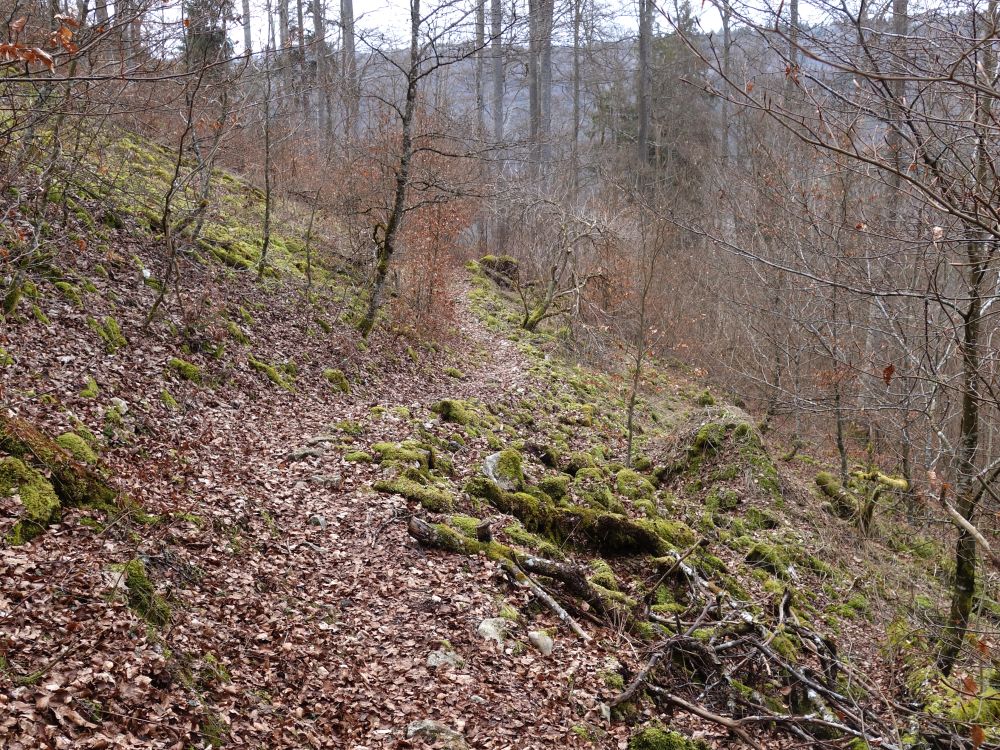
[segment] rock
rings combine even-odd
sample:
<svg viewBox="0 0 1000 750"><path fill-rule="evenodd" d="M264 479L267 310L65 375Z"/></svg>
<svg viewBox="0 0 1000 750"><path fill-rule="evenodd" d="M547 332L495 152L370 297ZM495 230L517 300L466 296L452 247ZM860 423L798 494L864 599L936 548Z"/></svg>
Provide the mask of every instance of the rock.
<svg viewBox="0 0 1000 750"><path fill-rule="evenodd" d="M439 722L426 719L412 722L406 727L406 738L411 739L418 736L434 742L442 743L442 747L452 750L468 750L468 746L462 734Z"/></svg>
<svg viewBox="0 0 1000 750"><path fill-rule="evenodd" d="M318 484L324 487L334 489L340 489L343 483L343 477L339 474L323 474L310 477L309 481L314 484Z"/></svg>
<svg viewBox="0 0 1000 750"><path fill-rule="evenodd" d="M444 649L439 649L429 653L427 659L427 666L435 668L447 665L455 667L459 667L464 664L464 660L454 652Z"/></svg>
<svg viewBox="0 0 1000 750"><path fill-rule="evenodd" d="M110 399L112 404L122 416L128 414L129 410L129 406L127 402L122 399L118 397L114 397Z"/></svg>
<svg viewBox="0 0 1000 750"><path fill-rule="evenodd" d="M318 514L310 516L308 520L308 524L312 526L317 526L322 529L325 529L327 526L327 521L324 516Z"/></svg>
<svg viewBox="0 0 1000 750"><path fill-rule="evenodd" d="M554 641L549 635L542 631L529 631L528 636L529 642L540 652L546 656L551 655L554 647Z"/></svg>
<svg viewBox="0 0 1000 750"><path fill-rule="evenodd" d="M512 624L510 621L504 618L496 617L498 618L488 618L482 621L478 627L477 631L481 637L487 640L493 640L502 646Z"/></svg>
<svg viewBox="0 0 1000 750"><path fill-rule="evenodd" d="M485 474L490 480L504 491L513 492L519 491L523 485L523 476L521 472L521 460L516 451L506 450L489 455L485 460L483 470Z"/></svg>
<svg viewBox="0 0 1000 750"><path fill-rule="evenodd" d="M310 457L321 457L324 453L324 449L316 447L304 447L292 451L287 455L287 460L292 461L298 461Z"/></svg>
<svg viewBox="0 0 1000 750"><path fill-rule="evenodd" d="M328 443L338 443L343 438L339 435L331 434L322 434L309 439L307 441L307 446L316 446Z"/></svg>

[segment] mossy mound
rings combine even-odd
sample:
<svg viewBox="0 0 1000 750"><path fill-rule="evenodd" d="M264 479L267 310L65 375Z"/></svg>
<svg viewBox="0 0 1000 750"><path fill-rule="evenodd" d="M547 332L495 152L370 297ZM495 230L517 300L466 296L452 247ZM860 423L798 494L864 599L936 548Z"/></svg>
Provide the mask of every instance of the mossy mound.
<svg viewBox="0 0 1000 750"><path fill-rule="evenodd" d="M633 470L625 468L620 470L616 476L616 485L619 493L633 501L652 498L655 493L655 486L645 477Z"/></svg>
<svg viewBox="0 0 1000 750"><path fill-rule="evenodd" d="M255 371L265 375L270 382L285 390L290 391L294 390L289 378L294 377L294 368L287 364L280 369L272 364L257 359L252 355L248 357L248 365Z"/></svg>
<svg viewBox="0 0 1000 750"><path fill-rule="evenodd" d="M112 354L125 347L128 343L117 321L114 317L108 316L102 322L92 317L88 317L87 322L89 327L96 333L103 343L107 353Z"/></svg>
<svg viewBox="0 0 1000 750"><path fill-rule="evenodd" d="M15 546L26 543L43 532L47 526L58 518L60 510L60 502L53 486L41 473L27 466L20 459L9 457L0 462L0 493L5 494L18 493L23 509L23 516L14 526L7 538L8 543Z"/></svg>
<svg viewBox="0 0 1000 750"><path fill-rule="evenodd" d="M98 459L97 455L85 439L76 433L70 432L59 435L56 439L56 443L73 455L78 460L87 464L96 464Z"/></svg>
<svg viewBox="0 0 1000 750"><path fill-rule="evenodd" d="M745 413L732 407L722 410L712 409L713 417L679 432L682 436L656 474L661 483L681 486L690 494L699 492L708 484L719 505L731 503L736 497L728 493L738 490L747 494L741 500L757 500L762 503L783 503L781 485L777 469L764 444L759 432Z"/></svg>
<svg viewBox="0 0 1000 750"><path fill-rule="evenodd" d="M466 402L455 399L444 399L434 404L430 409L435 413L439 415L442 421L451 422L465 426L473 424L476 421L474 409Z"/></svg>
<svg viewBox="0 0 1000 750"><path fill-rule="evenodd" d="M350 394L351 390L350 384L346 376L341 370L329 368L323 371L323 375L324 379L338 390L345 394Z"/></svg>

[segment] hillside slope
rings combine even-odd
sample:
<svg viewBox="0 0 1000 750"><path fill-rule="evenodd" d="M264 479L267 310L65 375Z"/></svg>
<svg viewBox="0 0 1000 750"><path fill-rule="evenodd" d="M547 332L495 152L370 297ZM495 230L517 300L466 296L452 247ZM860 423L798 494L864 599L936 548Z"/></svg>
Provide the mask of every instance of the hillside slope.
<svg viewBox="0 0 1000 750"><path fill-rule="evenodd" d="M856 727L869 740L893 735L869 722L893 712L895 651L879 639L906 615L936 610L943 590L913 539L890 552L822 510L823 499L777 464L746 412L721 403L684 371L660 362L641 407L641 460L626 468L622 377L570 363L554 335L520 332L511 300L473 265L448 345L418 345L384 328L364 346L350 327L345 284L303 292L292 245L281 276L254 283L227 257L187 264L181 294L147 330L142 324L158 290L144 270L163 266L162 244L131 221L101 233L84 219L102 208L81 196L45 263L27 269L28 284L3 323L3 393L8 412L59 441L59 454L25 451L1 465L7 496L0 500L0 727L9 747L405 747L409 746L677 748L802 742L764 722L728 729L687 709L677 699L726 715L752 714L754 707ZM112 502L65 502L44 518L32 516L32 488L45 490L56 458L91 470L121 494ZM860 720L848 718L823 690L850 697ZM717 648L736 641L722 664ZM826 727L844 743L853 735Z"/></svg>

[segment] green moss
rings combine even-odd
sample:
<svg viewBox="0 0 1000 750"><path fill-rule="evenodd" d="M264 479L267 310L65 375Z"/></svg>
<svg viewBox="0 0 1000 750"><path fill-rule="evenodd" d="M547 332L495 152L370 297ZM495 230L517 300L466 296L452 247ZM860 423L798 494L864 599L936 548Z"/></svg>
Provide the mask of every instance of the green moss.
<svg viewBox="0 0 1000 750"><path fill-rule="evenodd" d="M83 308L83 300L77 287L70 282L62 281L56 281L54 285L59 292L75 306L79 308Z"/></svg>
<svg viewBox="0 0 1000 750"><path fill-rule="evenodd" d="M777 633L771 642L772 648L779 654L789 661L795 663L797 660L799 652L799 647L794 638L786 633Z"/></svg>
<svg viewBox="0 0 1000 750"><path fill-rule="evenodd" d="M571 478L565 474L558 474L560 475L547 476L540 480L538 484L538 488L556 502L566 498Z"/></svg>
<svg viewBox="0 0 1000 750"><path fill-rule="evenodd" d="M592 573L589 577L590 582L600 586L610 591L618 591L619 589L617 578L613 570L607 562L599 558L591 562L591 569Z"/></svg>
<svg viewBox="0 0 1000 750"><path fill-rule="evenodd" d="M513 543L529 549L549 559L563 559L565 556L559 547L537 535L527 531L520 522L505 526L504 531Z"/></svg>
<svg viewBox="0 0 1000 750"><path fill-rule="evenodd" d="M444 373L450 377L457 379L462 379L465 377L464 373L460 370L454 367L444 367Z"/></svg>
<svg viewBox="0 0 1000 750"><path fill-rule="evenodd" d="M372 461L372 457L369 453L362 451L352 451L344 454L343 460L349 462L368 463Z"/></svg>
<svg viewBox="0 0 1000 750"><path fill-rule="evenodd" d="M179 406L176 400L167 389L163 389L160 394L160 398L163 404L169 409L176 410Z"/></svg>
<svg viewBox="0 0 1000 750"><path fill-rule="evenodd" d="M777 528L781 525L779 519L772 513L766 509L750 508L745 512L745 522L748 529L753 530L768 530Z"/></svg>
<svg viewBox="0 0 1000 750"><path fill-rule="evenodd" d="M231 338L241 344L248 345L250 344L250 339L242 329L234 321L226 321L226 330Z"/></svg>
<svg viewBox="0 0 1000 750"><path fill-rule="evenodd" d="M783 579L789 577L789 567L791 563L785 551L775 545L755 541L746 554L746 560L753 565Z"/></svg>
<svg viewBox="0 0 1000 750"><path fill-rule="evenodd" d="M281 388L288 391L292 391L293 387L290 382L286 379L287 369L284 373L276 367L263 361L256 359L252 354L248 358L248 364L253 370L266 376L269 381Z"/></svg>
<svg viewBox="0 0 1000 750"><path fill-rule="evenodd" d="M0 368L8 367L14 364L15 362L14 358L7 352L6 348L0 346Z"/></svg>
<svg viewBox="0 0 1000 750"><path fill-rule="evenodd" d="M688 525L680 521L671 521L660 519L644 519L634 522L639 526L649 530L672 547L679 550L692 546L696 540L696 534Z"/></svg>
<svg viewBox="0 0 1000 750"><path fill-rule="evenodd" d="M468 403L454 399L444 399L434 404L431 408L434 413L438 414L443 421L448 422L453 422L462 425L469 425L475 423L475 413Z"/></svg>
<svg viewBox="0 0 1000 750"><path fill-rule="evenodd" d="M323 377L333 386L345 394L350 394L351 390L350 384L346 376L341 370L329 368L323 370Z"/></svg>
<svg viewBox="0 0 1000 750"><path fill-rule="evenodd" d="M36 304L32 306L32 313L35 318L41 325L46 326L51 325L51 321L39 305Z"/></svg>
<svg viewBox="0 0 1000 750"><path fill-rule="evenodd" d="M448 520L448 524L459 531L466 536L476 540L477 537L477 529L482 522L478 518L470 516L458 514L449 516Z"/></svg>
<svg viewBox="0 0 1000 750"><path fill-rule="evenodd" d="M618 671L610 670L602 672L598 675L602 680L607 688L618 693L622 692L625 687L624 679Z"/></svg>
<svg viewBox="0 0 1000 750"><path fill-rule="evenodd" d="M446 490L436 487L423 485L416 481L405 477L398 477L392 480L379 480L372 485L377 491L389 493L398 494L405 498L419 503L426 509L432 512L448 512L454 507L454 501L452 495Z"/></svg>
<svg viewBox="0 0 1000 750"><path fill-rule="evenodd" d="M77 434L72 432L68 432L60 435L55 439L57 443L75 457L78 461L88 464L96 464L98 457L91 447L84 438Z"/></svg>
<svg viewBox="0 0 1000 750"><path fill-rule="evenodd" d="M104 344L106 352L110 354L123 348L127 345L127 341L123 334L117 321L114 317L109 316L104 319L103 323L92 317L88 317L87 321L88 325L99 337Z"/></svg>
<svg viewBox="0 0 1000 750"><path fill-rule="evenodd" d="M621 514L625 513L624 507L612 493L607 485L603 472L596 468L583 468L578 470L573 480L572 485L574 494L590 507L602 509Z"/></svg>
<svg viewBox="0 0 1000 750"><path fill-rule="evenodd" d="M88 377L82 390L81 390L79 395L84 398L96 398L99 394L99 389L96 380L92 377Z"/></svg>
<svg viewBox="0 0 1000 750"><path fill-rule="evenodd" d="M493 470L496 478L502 482L508 483L515 488L520 490L524 485L524 479L521 454L517 451L512 449L505 449L499 453L499 458Z"/></svg>
<svg viewBox="0 0 1000 750"><path fill-rule="evenodd" d="M421 445L411 441L407 441L401 444L385 442L379 442L372 445L371 449L378 457L380 463L387 463L396 462L404 464L416 464L425 469L429 469L431 462L431 452Z"/></svg>
<svg viewBox="0 0 1000 750"><path fill-rule="evenodd" d="M596 462L591 454L583 452L574 452L569 457L566 468L567 473L574 475L581 469L592 468L596 468Z"/></svg>
<svg viewBox="0 0 1000 750"><path fill-rule="evenodd" d="M715 405L716 401L714 397L708 389L706 389L699 393L696 399L697 404L701 406L711 406Z"/></svg>
<svg viewBox="0 0 1000 750"><path fill-rule="evenodd" d="M46 527L58 518L60 510L60 503L53 486L41 473L28 467L20 459L9 457L0 462L0 493L7 494L18 492L23 510L23 516L14 526L6 540L12 545L24 544L43 532Z"/></svg>
<svg viewBox="0 0 1000 750"><path fill-rule="evenodd" d="M129 607L145 620L155 627L163 627L169 623L171 614L170 607L162 597L157 594L141 560L134 559L118 568L123 573Z"/></svg>
<svg viewBox="0 0 1000 750"><path fill-rule="evenodd" d="M171 358L167 364L168 368L174 372L179 377L184 380L196 383L200 383L202 378L201 370L198 366L179 358Z"/></svg>
<svg viewBox="0 0 1000 750"><path fill-rule="evenodd" d="M498 613L499 617L513 622L517 622L521 619L520 614L517 609L508 603L505 602L500 608Z"/></svg>
<svg viewBox="0 0 1000 750"><path fill-rule="evenodd" d="M705 498L705 506L708 511L712 513L719 511L731 511L738 507L741 501L739 494L730 488L722 487L714 487Z"/></svg>
<svg viewBox="0 0 1000 750"><path fill-rule="evenodd" d="M655 493L655 488L651 482L643 476L632 470L626 468L620 470L616 476L616 485L619 493L633 501L651 498Z"/></svg>

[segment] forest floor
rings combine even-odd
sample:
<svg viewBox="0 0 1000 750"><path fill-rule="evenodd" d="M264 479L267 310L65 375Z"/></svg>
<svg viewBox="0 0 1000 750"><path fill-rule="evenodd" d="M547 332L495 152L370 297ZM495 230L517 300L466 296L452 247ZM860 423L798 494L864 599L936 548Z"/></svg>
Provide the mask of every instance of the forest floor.
<svg viewBox="0 0 1000 750"><path fill-rule="evenodd" d="M678 551L699 537L713 542L698 560L730 593L770 618L784 592L795 589L802 618L838 638L841 653L886 696L898 689L893 652L881 638L901 612L929 618L944 604L944 587L928 573L937 542L888 530L881 542L860 540L852 525L832 518L806 483L816 467L800 461L777 470L763 445L727 464L705 453L656 491L645 492L655 470L708 426L720 424L724 441L746 416L716 401L694 375L661 362L640 407L645 466L638 479L624 469L623 382L614 363L602 371L573 364L555 336L521 333L503 293L477 274L457 287L452 332L443 345L421 345L384 326L365 345L345 322L343 286L305 292L297 276L247 283L247 273L185 259L181 269L186 293L168 297L166 316L146 329L143 321L159 289L148 279L163 263L161 246L123 226L104 234L101 250L65 232L49 266L2 324L4 406L52 436L73 432L98 454L96 467L123 495L117 511L72 506L28 544L0 546L0 734L5 748L303 748L402 748L428 745L485 748L627 747L637 727L655 720L713 747L741 746L716 724L642 700L609 718L607 704L639 669L662 636L599 625L577 612L592 641L577 638L525 589L512 586L490 554L463 555L422 548L406 530L413 514L461 529L486 519L502 542L590 566L611 594L625 602L651 580L648 558L583 555L580 539L550 540L525 529L532 519L503 512L465 491L491 453L515 447L533 488L548 483L630 518L647 518ZM0 499L0 535L8 535L24 512L16 494ZM592 473L556 470L542 455L557 444L557 463L592 461ZM685 613L684 590L660 592L664 611ZM773 675L758 675L752 688L789 695ZM506 622L502 639L484 638L480 626L496 617ZM415 731L420 721L435 721L457 734ZM772 747L794 743L761 727L761 739ZM442 400L469 411L468 419L448 418ZM532 645L540 633L553 640L550 654ZM121 329L121 341L108 334L111 319ZM789 655L805 646L789 639Z"/></svg>

